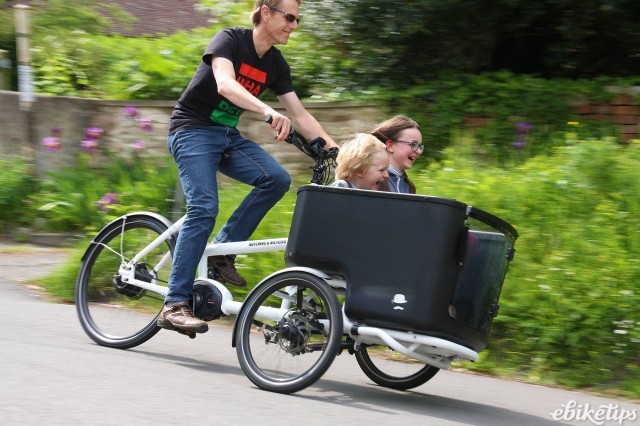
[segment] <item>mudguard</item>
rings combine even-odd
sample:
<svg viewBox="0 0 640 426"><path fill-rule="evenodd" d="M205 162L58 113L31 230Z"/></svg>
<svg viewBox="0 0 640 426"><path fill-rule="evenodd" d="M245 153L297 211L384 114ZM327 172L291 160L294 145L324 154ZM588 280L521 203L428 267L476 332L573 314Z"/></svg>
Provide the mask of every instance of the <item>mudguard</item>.
<svg viewBox="0 0 640 426"><path fill-rule="evenodd" d="M114 227L122 227L122 222L130 219L134 219L142 217L151 217L164 223L168 228L174 224L171 221L163 216L152 212L135 212L133 213L124 215L114 220L102 228L89 244L87 249L83 255L81 261L84 262L86 257L93 249L95 245L95 242L100 240L107 233L112 231Z"/></svg>

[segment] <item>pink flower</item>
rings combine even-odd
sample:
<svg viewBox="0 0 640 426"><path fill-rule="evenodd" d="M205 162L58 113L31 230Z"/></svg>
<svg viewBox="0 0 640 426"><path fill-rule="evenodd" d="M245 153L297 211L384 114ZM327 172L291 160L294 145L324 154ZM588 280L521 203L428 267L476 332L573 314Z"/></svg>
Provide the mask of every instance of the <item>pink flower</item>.
<svg viewBox="0 0 640 426"><path fill-rule="evenodd" d="M101 137L104 132L104 130L100 128L94 127L89 128L85 129L85 134L88 138L93 139L97 139Z"/></svg>
<svg viewBox="0 0 640 426"><path fill-rule="evenodd" d="M52 152L59 151L61 146L60 142L58 137L53 136L50 136L43 138L41 142L45 151Z"/></svg>
<svg viewBox="0 0 640 426"><path fill-rule="evenodd" d="M117 203L117 200L118 194L114 192L109 192L104 195L95 204L99 209L103 211L107 211L111 209L113 205Z"/></svg>
<svg viewBox="0 0 640 426"><path fill-rule="evenodd" d="M145 149L145 145L143 140L138 139L131 143L130 145L134 150L138 151L142 151Z"/></svg>
<svg viewBox="0 0 640 426"><path fill-rule="evenodd" d="M138 114L139 113L137 108L133 106L128 106L124 108L124 113L129 117L133 118L137 116Z"/></svg>
<svg viewBox="0 0 640 426"><path fill-rule="evenodd" d="M136 121L138 121L138 127L143 130L147 131L151 131L153 130L153 126L152 125L153 121L149 118L140 118Z"/></svg>
<svg viewBox="0 0 640 426"><path fill-rule="evenodd" d="M88 139L84 139L81 143L81 147L83 151L89 153L93 152L97 149L98 145L98 143L96 139L90 138L86 138Z"/></svg>

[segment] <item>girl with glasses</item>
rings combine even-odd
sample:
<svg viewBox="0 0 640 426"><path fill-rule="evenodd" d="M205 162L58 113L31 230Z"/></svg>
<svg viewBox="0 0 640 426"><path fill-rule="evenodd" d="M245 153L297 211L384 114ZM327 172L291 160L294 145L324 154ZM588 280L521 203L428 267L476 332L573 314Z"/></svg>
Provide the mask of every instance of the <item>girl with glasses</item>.
<svg viewBox="0 0 640 426"><path fill-rule="evenodd" d="M402 115L397 115L377 125L370 133L377 138L378 141L383 143L390 157L390 165L388 171L389 177L387 183L382 189L392 192L416 194L416 190L415 186L407 176L406 171L411 168L424 149L422 138L418 123L406 116Z"/></svg>

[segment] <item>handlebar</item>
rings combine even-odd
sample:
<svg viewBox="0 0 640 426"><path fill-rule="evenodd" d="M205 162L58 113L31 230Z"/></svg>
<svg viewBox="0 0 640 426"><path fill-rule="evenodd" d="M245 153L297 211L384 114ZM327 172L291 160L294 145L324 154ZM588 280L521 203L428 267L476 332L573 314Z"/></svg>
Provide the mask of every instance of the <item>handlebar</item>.
<svg viewBox="0 0 640 426"><path fill-rule="evenodd" d="M315 166L311 167L313 171L313 176L310 183L324 185L328 185L331 181L331 168L335 167L335 162L338 150L335 146L328 149L324 149L326 142L322 137L316 137L309 142L292 127L285 140L288 143L295 146L304 153L316 162ZM271 124L272 120L272 116L268 115L264 117L266 123Z"/></svg>

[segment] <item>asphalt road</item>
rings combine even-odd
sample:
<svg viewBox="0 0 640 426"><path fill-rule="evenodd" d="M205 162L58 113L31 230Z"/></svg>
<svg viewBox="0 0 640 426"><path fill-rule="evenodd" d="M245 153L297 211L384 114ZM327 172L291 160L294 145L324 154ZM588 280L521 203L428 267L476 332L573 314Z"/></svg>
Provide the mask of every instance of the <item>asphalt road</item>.
<svg viewBox="0 0 640 426"><path fill-rule="evenodd" d="M411 391L403 392L386 389L373 384L359 369L354 357L344 354L338 357L327 373L313 386L292 395L281 395L259 390L243 375L231 346L229 326L213 322L209 332L193 340L173 332L163 330L147 343L127 351L105 348L94 344L82 331L73 305L51 303L35 288L41 275L65 257L59 250L37 248L8 252L0 246L0 306L3 318L0 328L0 425L144 425L161 425L174 423L208 425L275 425L292 424L315 425L544 425L575 424L640 425L640 404L458 372L442 371L431 381Z"/></svg>

